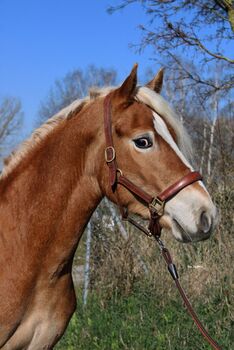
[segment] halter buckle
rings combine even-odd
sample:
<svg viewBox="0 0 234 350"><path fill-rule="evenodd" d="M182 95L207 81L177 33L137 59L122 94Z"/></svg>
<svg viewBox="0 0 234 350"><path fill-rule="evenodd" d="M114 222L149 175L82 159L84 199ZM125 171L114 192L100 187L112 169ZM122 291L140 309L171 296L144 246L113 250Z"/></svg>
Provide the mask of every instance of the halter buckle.
<svg viewBox="0 0 234 350"><path fill-rule="evenodd" d="M106 146L105 153L105 159L106 163L110 163L115 159L116 155L116 154L115 150L113 146L108 146L107 148Z"/></svg>
<svg viewBox="0 0 234 350"><path fill-rule="evenodd" d="M158 197L154 197L152 201L149 205L149 209L154 212L157 212L155 213L159 216L162 216L164 213L165 201L161 201Z"/></svg>

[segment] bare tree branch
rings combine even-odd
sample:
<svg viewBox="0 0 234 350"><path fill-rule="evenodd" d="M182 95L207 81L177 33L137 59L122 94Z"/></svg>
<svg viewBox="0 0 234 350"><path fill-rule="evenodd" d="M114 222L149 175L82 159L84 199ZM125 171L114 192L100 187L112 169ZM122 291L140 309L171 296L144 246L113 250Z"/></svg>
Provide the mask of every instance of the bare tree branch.
<svg viewBox="0 0 234 350"><path fill-rule="evenodd" d="M56 113L64 107L68 105L78 98L82 98L87 95L91 87L100 87L107 86L115 84L117 74L115 70L111 69L98 68L93 65L91 65L84 71L77 69L74 70L65 75L62 79L56 81L50 91L48 96L46 100L41 103L39 111L39 118L38 122L40 123L47 119Z"/></svg>
<svg viewBox="0 0 234 350"><path fill-rule="evenodd" d="M215 67L220 61L225 65L227 74L223 76L224 80L219 85L219 89L229 91L234 88L234 68L233 45L234 36L233 33L233 26L230 20L230 14L234 6L232 0L131 0L122 0L119 4L109 8L109 13L113 13L126 7L137 3L142 5L143 11L148 15L149 19L148 24L138 24L142 34L140 44L132 46L141 52L147 47L152 47L154 58L158 63L163 61L163 64L173 57L182 57L194 62L199 68L199 78L195 77L189 66L184 72L186 77L203 86L207 85L207 92L212 93L218 90L211 78L207 79L207 71L209 67ZM177 67L181 70L183 62Z"/></svg>
<svg viewBox="0 0 234 350"><path fill-rule="evenodd" d="M0 157L2 157L4 153L4 149L9 148L7 147L12 146L15 141L14 138L22 125L22 117L23 115L21 107L21 103L15 98L8 97L0 100Z"/></svg>
<svg viewBox="0 0 234 350"><path fill-rule="evenodd" d="M185 33L177 27L177 29L172 23L168 23L168 26L173 33L174 31L175 38L180 38L186 45L191 46L196 46L209 55L217 59L226 61L232 64L234 64L234 59L229 58L218 54L213 52L206 47L194 33L194 36L191 36L187 33Z"/></svg>

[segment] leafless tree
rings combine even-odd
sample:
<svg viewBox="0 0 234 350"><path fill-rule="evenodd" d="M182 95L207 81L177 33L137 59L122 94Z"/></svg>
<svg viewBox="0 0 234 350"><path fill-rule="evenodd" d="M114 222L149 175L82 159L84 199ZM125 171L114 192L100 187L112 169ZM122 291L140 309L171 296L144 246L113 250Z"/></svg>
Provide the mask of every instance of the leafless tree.
<svg viewBox="0 0 234 350"><path fill-rule="evenodd" d="M9 148L15 144L17 134L22 125L22 119L23 115L20 101L15 98L11 97L7 97L0 100L0 158L6 155L7 152L9 152Z"/></svg>
<svg viewBox="0 0 234 350"><path fill-rule="evenodd" d="M94 86L99 87L107 86L115 84L117 74L115 70L111 69L98 68L91 64L85 71L78 69L73 70L67 74L60 80L56 80L53 86L50 91L48 96L46 100L42 102L39 111L39 123L47 119L53 115L64 107L68 105L76 99L81 98L87 95L90 88Z"/></svg>
<svg viewBox="0 0 234 350"><path fill-rule="evenodd" d="M141 51L147 46L151 46L156 54L157 61L171 68L173 62L177 64L172 66L175 67L182 73L182 79L187 79L203 88L203 96L208 95L218 90L227 91L234 87L234 52L233 48L234 38L234 4L233 0L133 0L120 0L119 5L110 7L108 11L112 13L134 3L140 3L149 18L148 25L140 24L139 27L142 33L142 40L135 46ZM221 62L225 63L226 73L217 86L212 78L208 77L206 68L215 66L217 62ZM191 67L195 64L199 66L199 70L194 71ZM179 58L183 55L183 61Z"/></svg>
<svg viewBox="0 0 234 350"><path fill-rule="evenodd" d="M234 117L233 110L233 95L230 90L228 94L223 91L217 89L208 99L203 99L203 94L201 89L196 84L192 89L187 81L180 78L181 72L172 66L170 72L167 72L167 77L163 92L166 96L167 100L171 102L181 120L192 137L194 148L193 164L195 168L199 169L208 183L218 184L223 186L227 183L231 184L231 171L233 171L234 162L233 145L233 121ZM213 70L208 73L215 78L215 82L217 86L225 73L224 65L219 65ZM196 75L196 67L191 65L190 67Z"/></svg>

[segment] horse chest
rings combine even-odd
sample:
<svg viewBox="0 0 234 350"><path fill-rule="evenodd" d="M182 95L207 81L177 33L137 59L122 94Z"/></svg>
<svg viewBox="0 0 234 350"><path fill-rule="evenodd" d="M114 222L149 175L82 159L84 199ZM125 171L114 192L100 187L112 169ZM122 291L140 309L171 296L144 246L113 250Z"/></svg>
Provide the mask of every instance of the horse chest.
<svg viewBox="0 0 234 350"><path fill-rule="evenodd" d="M1 334L0 343L5 343L0 349L5 350L9 350L24 349L31 350L52 349L54 344L56 343L63 333L76 307L76 301L73 286L71 283L71 276L64 276L52 287L48 285L41 288L34 294L21 319L17 321L17 327L12 324L13 329L11 336L8 330L8 339L6 342L6 334Z"/></svg>

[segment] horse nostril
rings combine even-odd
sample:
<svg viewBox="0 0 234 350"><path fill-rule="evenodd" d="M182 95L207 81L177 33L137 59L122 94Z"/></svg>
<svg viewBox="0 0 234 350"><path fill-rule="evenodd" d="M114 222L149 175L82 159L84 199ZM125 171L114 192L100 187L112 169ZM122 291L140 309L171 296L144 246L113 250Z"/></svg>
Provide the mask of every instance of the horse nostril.
<svg viewBox="0 0 234 350"><path fill-rule="evenodd" d="M200 219L200 228L204 233L208 233L210 231L212 222L211 218L204 210L201 214Z"/></svg>

